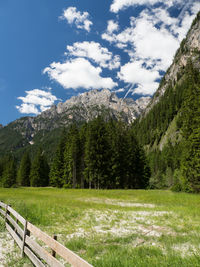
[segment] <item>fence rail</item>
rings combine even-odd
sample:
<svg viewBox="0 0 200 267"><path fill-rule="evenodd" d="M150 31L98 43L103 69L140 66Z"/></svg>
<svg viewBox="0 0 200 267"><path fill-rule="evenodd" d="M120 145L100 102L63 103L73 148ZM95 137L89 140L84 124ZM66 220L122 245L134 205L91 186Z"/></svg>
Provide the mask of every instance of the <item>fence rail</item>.
<svg viewBox="0 0 200 267"><path fill-rule="evenodd" d="M10 206L1 201L0 202L0 215L4 218L7 231L11 234L12 237L20 248L22 257L26 255L36 267L43 267L47 266L54 267L64 267L64 265L54 256L58 255L73 267L92 267L92 266L73 252L65 247L56 240L48 235L32 224L26 220ZM43 247L35 240L31 236L40 240L53 251L52 255Z"/></svg>

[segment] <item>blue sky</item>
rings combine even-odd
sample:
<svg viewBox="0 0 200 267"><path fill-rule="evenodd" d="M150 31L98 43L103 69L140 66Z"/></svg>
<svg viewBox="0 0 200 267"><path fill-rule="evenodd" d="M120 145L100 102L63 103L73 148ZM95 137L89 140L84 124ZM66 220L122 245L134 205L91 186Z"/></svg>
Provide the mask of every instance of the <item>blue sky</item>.
<svg viewBox="0 0 200 267"><path fill-rule="evenodd" d="M181 41L185 36L196 14L200 9L200 1L170 0L165 1L157 0L63 0L0 0L0 123L4 125L22 116L35 115L60 101L64 101L72 96L89 90L106 88L117 93L121 97L131 97L136 98L147 95L153 95L163 74L171 64L174 55Z"/></svg>

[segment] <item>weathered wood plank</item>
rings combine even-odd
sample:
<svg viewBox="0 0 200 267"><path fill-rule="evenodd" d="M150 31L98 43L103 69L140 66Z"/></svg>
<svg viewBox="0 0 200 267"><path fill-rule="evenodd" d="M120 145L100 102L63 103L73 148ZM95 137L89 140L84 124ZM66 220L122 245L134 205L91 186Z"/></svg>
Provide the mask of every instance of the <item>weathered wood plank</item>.
<svg viewBox="0 0 200 267"><path fill-rule="evenodd" d="M22 238L23 236L23 232L24 232L14 219L9 215L7 213L7 219L14 227L17 231Z"/></svg>
<svg viewBox="0 0 200 267"><path fill-rule="evenodd" d="M1 207L5 209L6 209L7 204L3 203L5 202L0 201L0 207Z"/></svg>
<svg viewBox="0 0 200 267"><path fill-rule="evenodd" d="M34 235L46 244L52 249L59 255L74 267L92 267L92 266L73 252L65 247L49 236L45 233L41 231L41 230L30 223L27 224L27 229Z"/></svg>
<svg viewBox="0 0 200 267"><path fill-rule="evenodd" d="M24 253L25 241L27 233L27 220L25 223L22 239L22 247L21 256L24 257Z"/></svg>
<svg viewBox="0 0 200 267"><path fill-rule="evenodd" d="M21 222L24 227L26 220L18 213L12 208L9 206L7 207L9 208L7 208L10 213L17 219Z"/></svg>
<svg viewBox="0 0 200 267"><path fill-rule="evenodd" d="M6 213L4 210L0 209L0 213L1 213L4 218Z"/></svg>
<svg viewBox="0 0 200 267"><path fill-rule="evenodd" d="M19 237L9 225L10 224L6 223L6 228L16 242L20 248L21 250L22 248L22 241Z"/></svg>
<svg viewBox="0 0 200 267"><path fill-rule="evenodd" d="M36 267L45 267L45 266L36 256L29 248L25 246L24 248L24 252L29 258Z"/></svg>
<svg viewBox="0 0 200 267"><path fill-rule="evenodd" d="M31 237L26 236L25 242L31 249L35 253L42 259L46 261L46 263L53 267L55 266L56 267L64 267L64 265L63 265L55 258L50 254L36 242L30 238Z"/></svg>

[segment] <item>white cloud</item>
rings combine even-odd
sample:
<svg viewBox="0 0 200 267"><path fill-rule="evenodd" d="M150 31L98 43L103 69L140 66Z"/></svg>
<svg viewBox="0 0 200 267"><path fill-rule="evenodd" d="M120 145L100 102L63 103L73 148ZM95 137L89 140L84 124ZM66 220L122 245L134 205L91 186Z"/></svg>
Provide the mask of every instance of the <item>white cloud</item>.
<svg viewBox="0 0 200 267"><path fill-rule="evenodd" d="M20 106L16 106L16 107L20 113L25 114L33 114L38 115L40 113L38 109L35 105L31 104L23 104L25 103L21 104Z"/></svg>
<svg viewBox="0 0 200 267"><path fill-rule="evenodd" d="M112 33L115 31L117 31L119 28L118 22L112 21L114 20L109 20L108 23L107 28L107 32L111 34Z"/></svg>
<svg viewBox="0 0 200 267"><path fill-rule="evenodd" d="M176 25L174 25L171 27L175 34L176 33L178 36L179 43L180 42L185 38L188 31L196 15L197 14L190 15L187 11L181 23L181 26L179 27Z"/></svg>
<svg viewBox="0 0 200 267"><path fill-rule="evenodd" d="M16 106L20 113L31 114L36 114L36 115L49 108L53 105L56 100L58 100L56 96L53 95L50 91L46 91L38 89L32 89L34 90L26 91L26 96L24 97L18 97L17 99L21 100L22 102L23 103L19 106Z"/></svg>
<svg viewBox="0 0 200 267"><path fill-rule="evenodd" d="M114 90L112 91L116 93L125 92L125 88L120 88L116 90Z"/></svg>
<svg viewBox="0 0 200 267"><path fill-rule="evenodd" d="M183 0L165 0L167 1L159 0L113 0L113 2L110 7L110 11L116 13L117 13L121 10L123 10L131 6L140 5L154 5L158 3L162 3L162 4L167 6L169 7L174 5L183 4L183 5L187 2Z"/></svg>
<svg viewBox="0 0 200 267"><path fill-rule="evenodd" d="M112 33L110 33L107 31L101 35L102 39L106 40L111 43L114 43L117 48L123 49L127 47L128 43L133 43L133 27L129 27L125 29L125 30L118 34Z"/></svg>
<svg viewBox="0 0 200 267"><path fill-rule="evenodd" d="M159 29L155 26L153 22L145 16L142 16L138 19L133 21L133 36L135 52L135 57L146 60L145 59L153 61L157 60L158 67L161 70L166 70L170 65L172 61L174 55L179 46L179 42L168 30L163 27Z"/></svg>
<svg viewBox="0 0 200 267"><path fill-rule="evenodd" d="M155 16L150 16L150 14L146 12L142 12L142 14L137 18L131 17L131 26L127 28L118 34L114 34L104 33L101 38L108 40L110 43L114 43L117 47L122 49L129 54L130 58L135 59L143 59L146 63L151 65L155 62L160 70L166 70L171 63L176 50L179 46L179 42L175 36L164 27L158 28L154 25L159 21ZM167 13L163 13L163 18L167 17ZM128 45L131 48L127 49Z"/></svg>
<svg viewBox="0 0 200 267"><path fill-rule="evenodd" d="M118 72L118 75L119 79L124 81L124 82L132 84L137 86L138 87L134 89L134 93L136 93L146 95L151 95L155 92L158 87L158 83L155 81L160 78L160 75L158 71L153 69L146 69L143 65L143 61L134 61L136 62L132 62L128 63L121 67L120 72Z"/></svg>
<svg viewBox="0 0 200 267"><path fill-rule="evenodd" d="M89 20L89 13L87 12L81 12L76 9L76 7L69 7L68 9L64 10L63 15L59 18L64 19L66 19L67 20L69 24L75 24L77 28L82 29L84 29L89 32L92 25L93 25L92 21Z"/></svg>
<svg viewBox="0 0 200 267"><path fill-rule="evenodd" d="M95 42L88 42L86 41L81 43L77 42L72 45L74 46L67 46L67 51L68 49L69 53L65 53L73 56L80 57L84 57L92 60L99 65L104 68L108 68L111 70L119 67L120 65L120 57L118 56L113 56L113 54L106 48L101 46L99 43Z"/></svg>
<svg viewBox="0 0 200 267"><path fill-rule="evenodd" d="M176 18L172 17L168 11L168 7L164 8L158 7L153 7L150 9L145 7L138 17L130 17L130 26L118 33L108 31L108 29L102 34L102 38L129 54L130 62L121 67L121 69L118 73L118 77L125 82L130 84L130 91L134 90L134 93L149 94L153 94L158 86L156 80L160 78L159 71L166 71L172 62L176 51L178 48L182 40L186 35L196 14L199 10L199 3L190 1L186 2L185 3L188 9L186 10L183 2L174 0L170 3L168 0L168 6L170 6L172 2L177 5L179 4L182 9L180 16ZM126 3L137 4L141 4L146 0L136 1L116 1L112 4L123 4L123 9ZM145 1L149 4L153 4L153 1Z"/></svg>
<svg viewBox="0 0 200 267"><path fill-rule="evenodd" d="M195 15L200 11L200 2L198 1L196 2L194 2L192 7L191 10L192 14L196 14Z"/></svg>
<svg viewBox="0 0 200 267"><path fill-rule="evenodd" d="M110 78L104 78L100 76L102 69L99 67L95 67L87 60L83 58L78 58L74 59L71 59L68 61L63 62L65 63L57 63L55 62L50 65L50 67L45 68L44 73L48 73L49 77L54 80L61 84L65 89L71 88L76 89L80 88L91 89L99 89L104 88L111 89L118 85Z"/></svg>

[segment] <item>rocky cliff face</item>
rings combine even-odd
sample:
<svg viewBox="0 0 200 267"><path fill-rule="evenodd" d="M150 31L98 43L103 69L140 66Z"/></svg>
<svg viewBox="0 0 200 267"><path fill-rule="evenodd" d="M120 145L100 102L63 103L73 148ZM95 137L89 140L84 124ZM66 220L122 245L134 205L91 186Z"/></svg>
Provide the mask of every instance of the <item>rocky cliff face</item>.
<svg viewBox="0 0 200 267"><path fill-rule="evenodd" d="M98 115L102 115L106 118L111 117L115 119L120 119L128 123L130 123L136 119L144 110L150 101L150 97L143 97L135 101L133 99L129 98L126 99L118 98L116 94L106 89L100 91L94 90L75 96L63 103L59 103L57 106L53 106L36 117L24 117L9 124L7 127L19 133L31 143L35 135L41 130L50 131L54 129L66 126L73 122L88 121L98 116Z"/></svg>
<svg viewBox="0 0 200 267"><path fill-rule="evenodd" d="M193 23L191 28L188 33L186 37L182 42L175 56L174 60L172 64L166 73L156 93L150 102L145 111L144 116L149 112L155 104L159 102L160 97L164 94L166 90L170 85L174 86L178 81L181 77L184 71L184 69L188 61L189 58L197 69L200 69L200 11L197 16L197 17Z"/></svg>

